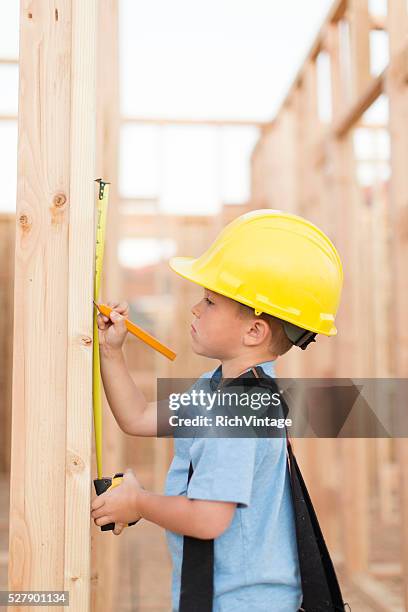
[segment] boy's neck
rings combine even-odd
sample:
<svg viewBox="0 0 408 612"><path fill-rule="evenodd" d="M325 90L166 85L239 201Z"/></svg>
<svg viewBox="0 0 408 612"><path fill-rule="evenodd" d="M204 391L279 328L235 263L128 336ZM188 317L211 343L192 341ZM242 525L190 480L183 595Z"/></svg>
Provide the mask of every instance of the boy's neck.
<svg viewBox="0 0 408 612"><path fill-rule="evenodd" d="M277 358L277 355L266 354L268 355L262 355L255 357L241 356L228 360L221 361L222 369L222 378L232 379L237 377L244 372L250 368L259 364L267 361L271 361Z"/></svg>

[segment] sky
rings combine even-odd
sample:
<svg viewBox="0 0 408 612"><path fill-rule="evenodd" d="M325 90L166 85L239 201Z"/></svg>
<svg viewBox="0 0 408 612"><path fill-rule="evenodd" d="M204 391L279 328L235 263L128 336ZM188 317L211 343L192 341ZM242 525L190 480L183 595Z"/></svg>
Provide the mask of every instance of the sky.
<svg viewBox="0 0 408 612"><path fill-rule="evenodd" d="M203 0L151 0L143 2L136 0L120 0L122 91L122 110L125 115L240 119L269 120L274 116L334 1L330 0ZM384 14L387 0L369 0L370 10L376 14Z"/></svg>
<svg viewBox="0 0 408 612"><path fill-rule="evenodd" d="M272 118L279 106L331 5L331 0L210 0L201 3L196 0L150 0L146 2L131 0L121 0L120 9L122 80L122 110L125 115L240 119L267 120Z"/></svg>

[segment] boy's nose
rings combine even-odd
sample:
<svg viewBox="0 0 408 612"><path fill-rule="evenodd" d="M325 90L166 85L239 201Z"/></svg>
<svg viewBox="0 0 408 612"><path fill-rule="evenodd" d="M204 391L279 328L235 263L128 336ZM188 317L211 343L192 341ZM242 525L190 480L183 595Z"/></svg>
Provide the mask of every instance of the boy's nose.
<svg viewBox="0 0 408 612"><path fill-rule="evenodd" d="M195 317L199 318L199 314L198 303L191 308L191 312Z"/></svg>

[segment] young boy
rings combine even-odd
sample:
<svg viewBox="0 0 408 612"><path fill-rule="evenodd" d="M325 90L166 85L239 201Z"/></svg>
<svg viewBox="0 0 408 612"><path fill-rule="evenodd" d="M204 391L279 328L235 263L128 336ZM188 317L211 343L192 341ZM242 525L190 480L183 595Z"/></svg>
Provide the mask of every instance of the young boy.
<svg viewBox="0 0 408 612"><path fill-rule="evenodd" d="M286 452L285 435L277 438L200 438L175 438L175 455L167 477L165 495L158 495L144 490L131 470L127 470L122 485L94 499L91 514L97 526L114 522L116 535L122 531L123 525L142 517L165 528L173 561L173 611L187 612L212 611L295 612L302 604L302 589L289 473ZM335 335L334 318L338 305L342 282L341 261L333 245L319 229L304 219L283 212L266 209L245 214L228 225L200 259L174 257L169 263L178 274L203 286L203 298L192 308L191 343L195 353L221 361L220 366L197 381L200 388L216 390L228 379L235 380L251 372L273 378L275 360L295 345L305 348L318 334ZM122 351L126 333L124 320L128 315L127 303L112 303L111 319L98 315L102 376L107 399L118 424L126 433L138 436L157 436L157 408L155 403L148 404L128 373Z"/></svg>

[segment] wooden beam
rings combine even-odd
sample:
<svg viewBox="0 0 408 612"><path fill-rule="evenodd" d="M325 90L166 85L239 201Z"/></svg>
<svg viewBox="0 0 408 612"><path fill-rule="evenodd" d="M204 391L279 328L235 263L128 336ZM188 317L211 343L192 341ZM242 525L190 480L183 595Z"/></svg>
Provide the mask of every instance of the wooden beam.
<svg viewBox="0 0 408 612"><path fill-rule="evenodd" d="M387 29L387 19L385 16L381 15L374 15L370 14L369 17L370 21L369 26L370 24L370 30L372 30L383 31Z"/></svg>
<svg viewBox="0 0 408 612"><path fill-rule="evenodd" d="M359 594L370 607L373 612L402 612L402 609L398 601L396 601L395 595L386 585L375 579L367 573L360 573L352 576L352 584Z"/></svg>
<svg viewBox="0 0 408 612"><path fill-rule="evenodd" d="M406 49L408 41L408 14L406 0L391 0L393 1L388 3L387 23L387 27L389 34L389 44L391 61L402 49Z"/></svg>
<svg viewBox="0 0 408 612"><path fill-rule="evenodd" d="M17 58L0 58L0 66L3 65L18 65L19 61Z"/></svg>
<svg viewBox="0 0 408 612"><path fill-rule="evenodd" d="M375 562L370 564L370 574L380 579L382 578L397 577L402 577L402 569L400 563L390 562Z"/></svg>
<svg viewBox="0 0 408 612"><path fill-rule="evenodd" d="M396 441L396 453L399 476L399 512L400 540L401 546L400 551L402 570L402 576L407 577L408 567L408 476L406 467L408 462L408 440L405 438L398 438ZM405 610L408 606L408 586L406 578L402 583L402 597Z"/></svg>
<svg viewBox="0 0 408 612"><path fill-rule="evenodd" d="M88 304L91 292L93 296L94 266L95 167L96 157L95 145L96 135L96 28L97 0L89 0L85 3L80 0L71 0L65 8L71 9L72 29L71 37L70 130L70 194L68 260L68 333L66 382L67 387L66 453L64 590L69 590L71 608L85 610L89 609L90 603L91 570L90 563L90 493L92 438L92 418L89 410L85 411L83 406L91 406L92 389L92 333L87 333L92 325L93 306ZM65 17L62 13L64 6L52 7L56 24ZM58 297L53 306L58 309ZM60 59L56 49L56 62ZM52 129L51 123L44 129ZM66 12L67 21L71 15ZM52 91L47 94L52 98ZM59 124L55 129L62 129Z"/></svg>
<svg viewBox="0 0 408 612"><path fill-rule="evenodd" d="M137 215L142 214L158 214L159 210L159 197L145 197L147 198L139 197L127 197L121 195L119 204L120 212L126 214L133 214Z"/></svg>
<svg viewBox="0 0 408 612"><path fill-rule="evenodd" d="M359 298L359 288L362 282L359 264L360 249L359 240L360 199L355 174L355 160L351 133L346 133L343 138L333 138L329 141L333 178L331 208L335 217L335 233L334 242L341 256L344 272L344 277L348 279L344 284L340 306L336 319L336 327L343 332L336 346L336 377L356 377L363 376L365 371L359 352L355 349L355 338L359 336L362 314ZM338 493L341 502L339 513L344 562L348 573L366 571L368 563L368 515L367 440L363 439L339 439L341 460L339 471L341 481Z"/></svg>
<svg viewBox="0 0 408 612"><path fill-rule="evenodd" d="M341 486L341 516L342 546L344 546L344 559L347 572L350 577L359 572L366 572L368 568L368 561L369 545L368 534L369 498L368 467L368 439L346 439L341 440L342 457L341 466L342 481Z"/></svg>
<svg viewBox="0 0 408 612"><path fill-rule="evenodd" d="M92 412L92 309L94 250L95 106L95 30L96 0L60 0L57 8L47 0L22 0L20 20L20 76L17 213L14 318L14 341L9 588L13 590L70 590L70 608L87 612L90 605L90 503Z"/></svg>
<svg viewBox="0 0 408 612"><path fill-rule="evenodd" d="M362 92L366 90L370 80L370 43L369 38L370 26L370 22L368 6L368 0L349 0L347 15L349 19L350 33L350 41L352 92L352 100L358 98Z"/></svg>
<svg viewBox="0 0 408 612"><path fill-rule="evenodd" d="M360 119L363 114L384 91L385 71L378 76L372 78L365 89L340 119L334 127L334 133L337 137L341 137L346 134L355 123Z"/></svg>
<svg viewBox="0 0 408 612"><path fill-rule="evenodd" d="M149 238L158 237L161 235L162 231L157 222L157 214L127 214L121 213L118 218L119 234L121 238L139 238L144 237ZM174 215L168 215L162 214L161 218L164 223L166 228L170 231L172 227L176 224Z"/></svg>
<svg viewBox="0 0 408 612"><path fill-rule="evenodd" d="M327 36L327 32L330 24L337 22L344 16L347 6L347 0L335 0L333 3L325 20L306 55L303 63L299 69L286 95L282 106L290 99L294 96L302 78L305 67L309 61L315 59L319 51L323 48L325 48L325 43Z"/></svg>
<svg viewBox="0 0 408 612"><path fill-rule="evenodd" d="M329 25L327 40L327 49L330 58L331 90L332 114L332 122L338 122L345 105L345 85L343 81L342 74L340 56L340 41L339 22L334 22Z"/></svg>
<svg viewBox="0 0 408 612"><path fill-rule="evenodd" d="M127 214L119 212L117 221L119 230L119 236L122 238L139 238L143 237L152 238L169 237L174 233L178 231L178 226L187 223L193 223L202 228L211 228L215 222L213 216L196 215L186 216L188 215L160 214L160 218L165 229L165 233L157 222L157 214Z"/></svg>
<svg viewBox="0 0 408 612"><path fill-rule="evenodd" d="M331 8L327 19L327 23L333 23L337 22L342 19L347 9L347 0L339 0L336 2L334 2Z"/></svg>
<svg viewBox="0 0 408 612"><path fill-rule="evenodd" d="M386 81L386 90L389 100L389 124L391 148L391 172L390 195L392 250L392 320L393 324L391 337L396 340L392 345L393 376L404 378L408 376L408 332L405 324L408 307L408 290L405 266L408 256L408 174L406 170L406 161L408 154L408 86L406 78L401 78L401 53L405 54L406 44L406 28L408 20L406 3L400 0L388 3L388 14L391 58ZM396 442L396 456L400 480L399 493L401 559L403 577L408 575L408 475L406 467L408 463L408 440L400 437ZM403 599L406 609L408 609L408 584L406 580L403 584Z"/></svg>
<svg viewBox="0 0 408 612"><path fill-rule="evenodd" d="M344 97L346 71L340 71L339 34L336 19L325 23L330 26L325 39L318 40L302 66L274 122L267 139L263 136L258 142L252 161L254 189L259 202L267 192L266 205L271 206L277 201L282 201L281 177L283 163L288 167L287 174L297 186L296 205L307 203L308 190L317 194L324 204L325 210L312 211L323 215L343 262L345 283L336 323L340 338L334 343L333 375L341 377L394 376L406 377L408 372L408 341L407 328L404 322L408 308L408 287L404 265L408 258L408 177L404 162L408 156L408 80L407 9L405 0L389 3L388 25L394 24L394 38L390 31L391 63L378 78L370 75L369 30L383 24L370 19L366 0L349 0L350 12L341 15L350 21L352 42L351 63L354 89L349 103ZM341 440L343 458L336 464L328 463L328 470L337 468L342 481L336 497L342 499L338 513L344 563L349 576L363 576L368 601L377 602L374 610L402 609L397 601L389 602L390 593L384 588L376 588L368 573L373 565L369 563L370 546L369 528L376 515L372 513L372 502L378 503L378 492L373 485L372 443L364 439L358 440ZM386 202L386 187L380 179L372 188L372 201L370 209L365 206L361 188L356 181L356 163L353 145L353 128L361 125L364 113L383 92L389 96L392 161L390 184L392 203ZM310 136L304 124L308 121L307 100L304 93L311 75L307 73L313 53L322 46L331 53L332 94L334 105L333 120L310 156L306 154L306 145ZM408 575L408 476L405 467L408 462L408 445L406 440L400 439L393 442L398 465L401 557L402 575ZM298 117L296 133L286 133L284 126L287 108L292 108ZM290 377L297 372L296 354L290 353L288 359L283 358L283 367ZM285 138L298 153L289 163L282 152ZM308 464L312 475L319 457L318 452ZM309 457L315 449L297 441ZM404 585L405 606L408 610L408 585ZM327 186L325 195L321 184L314 186L323 177ZM378 296L373 294L377 286L384 289ZM389 248L392 243L393 255L390 263ZM282 367L280 359L277 372L280 377ZM313 167L316 161L320 162L320 168ZM370 308L362 309L361 304L368 304ZM328 509L323 506L326 521ZM322 227L326 226L317 219L316 223ZM389 329L392 318L395 327ZM314 359L313 367L321 363ZM383 570L394 572L395 567ZM393 353L393 364L388 357Z"/></svg>
<svg viewBox="0 0 408 612"><path fill-rule="evenodd" d="M300 186L298 197L298 213L317 223L315 216L319 202L319 191L322 174L309 171L314 159L316 144L320 142L322 133L322 125L318 113L317 66L315 60L311 60L305 68L301 86L298 91L299 98L298 103L298 113L297 117L299 133L299 138L297 143Z"/></svg>
<svg viewBox="0 0 408 612"><path fill-rule="evenodd" d="M120 228L119 218L118 175L119 126L119 112L118 9L118 0L105 0L99 3L97 46L97 154L96 161L97 175L110 182L110 192L104 260L100 300L104 302L117 299L121 301L128 299L123 293L123 284L122 271L118 262L117 250ZM117 596L121 578L120 555L124 542L123 538L110 537L93 524L92 529L92 576L91 609L95 612L102 610L109 612L116 612L118 605ZM123 454L125 434L119 429L103 393L103 475L111 476L116 472L125 470L127 466L123 465ZM96 474L96 463L94 454L93 473Z"/></svg>
<svg viewBox="0 0 408 612"><path fill-rule="evenodd" d="M0 259L2 263L0 273L0 301L3 315L0 320L0 336L2 340L2 346L0 356L0 387L2 391L0 398L0 412L2 425L0 429L0 474L10 474L10 441L11 431L12 373L13 336L12 332L13 320L13 301L15 233L15 213L1 213L0 218Z"/></svg>
<svg viewBox="0 0 408 612"><path fill-rule="evenodd" d="M248 119L249 120L213 119L208 119L204 118L200 119L188 118L161 118L129 116L121 117L122 124L141 124L161 126L197 126L220 127L251 127L262 128L268 123L260 121Z"/></svg>

